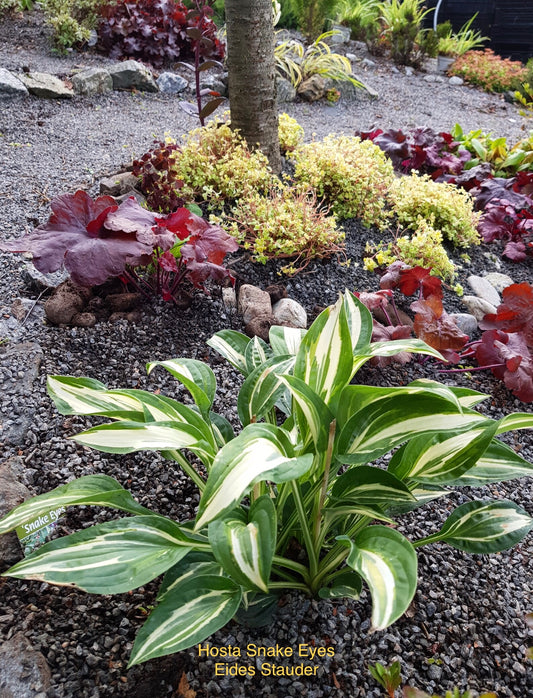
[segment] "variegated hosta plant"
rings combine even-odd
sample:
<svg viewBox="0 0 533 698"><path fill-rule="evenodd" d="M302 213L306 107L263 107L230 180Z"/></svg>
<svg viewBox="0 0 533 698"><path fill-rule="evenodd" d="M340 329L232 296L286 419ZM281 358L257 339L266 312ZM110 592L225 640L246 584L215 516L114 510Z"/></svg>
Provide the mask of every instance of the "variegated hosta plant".
<svg viewBox="0 0 533 698"><path fill-rule="evenodd" d="M348 291L319 316L307 332L273 326L268 344L227 329L216 334L208 343L245 376L236 406L243 428L236 436L227 420L212 411L217 385L210 367L191 358L149 363L148 372L161 365L190 390L195 407L140 390L109 390L97 380L50 376L48 389L61 414L101 415L114 421L93 427L75 437L79 443L110 453L122 454L144 449L157 450L178 462L200 490L200 501L195 521L176 522L143 507L113 479L104 475L85 476L22 504L0 521L0 531L7 531L53 507L91 504L113 507L131 515L49 542L7 571L11 576L76 586L89 592L107 594L130 591L164 573L157 605L138 634L132 653L131 665L184 649L202 641L234 617L259 620L273 606L280 590L295 589L324 598L358 597L364 581L373 599L373 628L384 629L405 613L415 593L417 582L417 547L440 541L473 553L497 552L518 543L532 527L533 521L524 510L510 501L472 501L458 507L434 534L410 541L395 528L393 517L446 494L450 486L472 487L532 474L533 467L496 437L505 431L533 427L533 414L517 413L495 421L472 409L485 397L471 390L420 380L403 387L379 387L351 384L358 369L371 358L405 351L439 355L418 339L371 343L372 319L369 311ZM380 459L392 450L386 469Z"/></svg>

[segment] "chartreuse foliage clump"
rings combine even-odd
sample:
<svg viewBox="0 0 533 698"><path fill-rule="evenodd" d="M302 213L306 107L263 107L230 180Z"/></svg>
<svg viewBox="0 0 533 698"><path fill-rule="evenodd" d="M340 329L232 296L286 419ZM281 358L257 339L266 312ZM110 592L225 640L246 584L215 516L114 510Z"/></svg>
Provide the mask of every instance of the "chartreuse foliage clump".
<svg viewBox="0 0 533 698"><path fill-rule="evenodd" d="M422 216L434 229L440 231L445 239L457 246L464 247L480 244L480 238L477 230L480 214L474 211L474 201L468 193L451 184L443 182L435 182L427 175L420 176L413 172L410 176L401 177L395 180L390 187L389 198L392 210L400 224L407 228L415 229Z"/></svg>
<svg viewBox="0 0 533 698"><path fill-rule="evenodd" d="M517 413L494 420L473 409L486 395L421 379L403 387L376 387L352 383L359 368L372 358L408 351L441 356L422 341L410 339L372 343L372 315L348 291L319 315L308 331L271 327L270 345L231 330L221 330L207 342L245 377L236 402L242 428L236 436L227 420L212 411L217 384L211 368L196 359L176 359L148 364L149 373L160 365L185 385L195 402L194 407L142 390L109 390L96 379L49 376L48 391L61 413L109 418L112 422L95 426L73 437L82 445L117 454L153 449L178 463L199 488L200 500L195 520L180 523L141 506L116 480L104 475L85 476L21 504L0 521L0 532L6 532L55 506L103 505L132 514L49 542L6 572L10 576L76 586L91 593L125 593L165 574L156 605L138 635L131 654L131 665L190 647L206 639L238 613L272 610L279 592L291 589L324 598L358 598L364 582L368 586L373 600L372 625L376 630L390 626L408 609L417 588L417 547L443 541L462 551L487 554L508 548L521 541L533 526L533 519L514 502L499 500L469 501L456 508L432 535L408 538L394 527L394 516L447 494L452 486L473 487L533 474L533 466L496 437L506 431L533 427L533 414ZM394 450L386 471L379 466L379 458ZM190 452L203 463L200 472L189 459Z"/></svg>
<svg viewBox="0 0 533 698"><path fill-rule="evenodd" d="M279 114L278 131L281 153L286 156L291 154L295 150L302 145L304 136L304 130L297 120L285 113Z"/></svg>
<svg viewBox="0 0 533 698"><path fill-rule="evenodd" d="M383 228L387 221L385 206L387 192L394 179L393 165L381 149L370 141L362 141L357 137L328 135L322 141L305 144L294 152L295 168L295 180L305 186L314 188L319 198L324 198L331 206L334 213L340 218L359 217L366 226L375 225Z"/></svg>
<svg viewBox="0 0 533 698"><path fill-rule="evenodd" d="M344 232L337 227L335 215L328 215L327 209L319 206L313 191L301 192L293 187L280 186L272 189L267 195L252 193L238 201L229 214L211 218L211 222L217 222L238 241L243 248L250 251L253 261L265 264L270 259L275 258L279 259L290 258L291 262L282 269L286 273L296 273L305 267L312 258L323 258L330 257L343 249Z"/></svg>
<svg viewBox="0 0 533 698"><path fill-rule="evenodd" d="M366 250L367 256L364 260L364 265L367 270L372 271L378 267L386 267L399 260L413 267L430 268L432 274L448 281L452 281L455 274L455 267L444 247L442 233L434 228L423 218L419 216L412 233L399 236L393 242L374 245L367 243Z"/></svg>
<svg viewBox="0 0 533 698"><path fill-rule="evenodd" d="M230 127L229 123L221 119L213 119L207 126L193 130L187 135L184 145L174 155L174 170L176 179L184 181L180 193L185 199L209 202L210 208L218 207L226 201L233 201L255 191L266 193L272 184L273 178L266 156L259 150L250 150L241 135Z"/></svg>

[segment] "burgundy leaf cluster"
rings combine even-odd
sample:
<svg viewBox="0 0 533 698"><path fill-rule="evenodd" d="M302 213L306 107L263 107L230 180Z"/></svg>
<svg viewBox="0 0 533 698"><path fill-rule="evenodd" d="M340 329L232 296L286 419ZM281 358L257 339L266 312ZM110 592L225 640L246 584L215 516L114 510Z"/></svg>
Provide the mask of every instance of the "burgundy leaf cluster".
<svg viewBox="0 0 533 698"><path fill-rule="evenodd" d="M73 194L62 195L51 201L52 214L47 222L20 239L1 243L0 250L15 252L32 252L34 266L43 273L50 273L65 267L76 284L89 287L99 285L111 277L121 277L161 294L169 300L180 283L187 279L200 289L207 278L219 280L232 275L222 264L225 254L238 248L237 243L219 227L211 225L185 208L180 208L170 215L162 217L141 207L132 196L118 206L112 197L102 196L93 201L86 192L80 190Z"/></svg>
<svg viewBox="0 0 533 698"><path fill-rule="evenodd" d="M147 203L150 209L165 214L171 213L185 204L184 200L179 194L184 182L177 177L173 165L174 157L180 150L179 146L175 144L154 141L155 145L139 159L133 161L133 174L140 178L140 189L146 197Z"/></svg>
<svg viewBox="0 0 533 698"><path fill-rule="evenodd" d="M386 131L379 129L357 133L363 140L370 139L378 146L391 158L394 167L398 172L406 173L414 169L423 174L429 174L434 180L439 180L448 175L458 175L463 171L465 162L471 159L470 153L464 149L460 149L460 144L454 141L450 133L443 132L439 133L428 127L417 127L406 133L400 130L390 129Z"/></svg>
<svg viewBox="0 0 533 698"><path fill-rule="evenodd" d="M481 340L473 345L471 350L480 366L490 368L495 376L504 382L517 398L525 402L533 402L533 307L533 288L528 282L508 286L502 293L503 301L498 307L495 314L486 314L479 327L484 330Z"/></svg>
<svg viewBox="0 0 533 698"><path fill-rule="evenodd" d="M189 10L183 3L172 0L116 0L116 2L104 5L100 11L102 18L98 27L99 47L115 59L125 57L138 59L159 67L166 63L181 60L190 60L194 55L192 43L195 31L199 30L204 38L200 47L200 52L203 59L222 59L224 55L224 46L216 36L216 27L211 18L213 11L208 4L201 13Z"/></svg>
<svg viewBox="0 0 533 698"><path fill-rule="evenodd" d="M480 234L485 242L492 242L496 240L504 240L506 244L502 254L513 261L523 261L533 246L533 172L520 172L517 176L509 179L497 178L487 179L471 192L476 198L477 206L484 211L478 227Z"/></svg>

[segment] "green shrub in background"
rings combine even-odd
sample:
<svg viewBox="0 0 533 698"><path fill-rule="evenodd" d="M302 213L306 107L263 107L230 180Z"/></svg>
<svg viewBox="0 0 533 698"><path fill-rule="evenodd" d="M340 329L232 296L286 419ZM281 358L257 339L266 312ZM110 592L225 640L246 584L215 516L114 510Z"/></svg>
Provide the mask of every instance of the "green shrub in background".
<svg viewBox="0 0 533 698"><path fill-rule="evenodd" d="M381 5L380 0L343 0L338 8L338 21L342 24L349 27L351 31L351 39L365 41L369 43L376 39L381 29L380 21Z"/></svg>
<svg viewBox="0 0 533 698"><path fill-rule="evenodd" d="M348 291L317 317L308 331L284 327L270 328L270 344L224 329L209 340L209 345L245 376L236 403L242 429L236 436L228 420L212 411L217 379L208 365L191 358L149 363L148 372L162 365L190 391L195 408L143 390L109 390L96 379L50 376L47 388L61 414L105 417L112 420L76 435L76 442L108 453L123 454L152 449L177 462L197 486L201 497L194 521L178 522L141 506L115 479L104 475L85 476L21 504L0 520L2 534L58 506L99 505L134 514L96 525L48 543L9 569L6 575L77 587L98 594L126 593L164 575L155 607L136 637L129 666L188 648L206 639L235 617L254 616L256 625L268 623L281 591L294 590L322 598L359 598L364 582L372 596L372 628L381 631L405 614L417 590L417 547L443 542L465 552L489 554L518 544L533 527L533 520L522 507L505 500L470 500L456 508L431 536L414 533L411 541L394 527L395 517L449 493L449 486L474 487L530 475L533 466L497 438L498 434L533 426L531 413L513 413L496 421L473 410L487 395L422 379L401 387L380 387L352 384L358 370L373 357L391 356L403 351L440 357L439 353L418 339L372 342L373 320L369 310ZM384 471L379 459L395 450ZM197 470L189 455L191 451L204 467Z"/></svg>
<svg viewBox="0 0 533 698"><path fill-rule="evenodd" d="M295 170L295 180L306 188L310 187L314 188L319 198L324 198L339 218L359 217L366 226L374 225L385 227L388 221L385 207L387 192L394 179L394 173L391 161L380 148L368 140L363 142L357 137L328 135L321 141L304 145L294 152Z"/></svg>
<svg viewBox="0 0 533 698"><path fill-rule="evenodd" d="M19 0L0 0L0 17L16 12L19 8Z"/></svg>
<svg viewBox="0 0 533 698"><path fill-rule="evenodd" d="M425 8L422 0L390 0L390 2L382 2L380 6L383 26L383 34L389 43L391 56L394 62L403 65L418 65L423 58L423 52L420 47L423 42L423 35L422 22L424 18L431 10Z"/></svg>
<svg viewBox="0 0 533 698"><path fill-rule="evenodd" d="M292 8L298 22L298 27L305 37L307 41L311 42L315 40L324 30L327 20L332 20L336 18L339 0L291 0Z"/></svg>
<svg viewBox="0 0 533 698"><path fill-rule="evenodd" d="M55 48L61 52L77 44L83 43L89 40L91 31L96 28L99 18L99 12L100 8L110 3L105 0L42 0L41 3L47 22L53 28L53 41Z"/></svg>
<svg viewBox="0 0 533 698"><path fill-rule="evenodd" d="M418 227L420 218L425 219L432 228L441 232L443 237L454 245L464 247L479 244L480 238L476 228L481 214L474 211L474 201L468 193L452 184L435 182L427 175L421 176L413 174L395 179L390 186L389 197L392 211L402 226L413 230Z"/></svg>

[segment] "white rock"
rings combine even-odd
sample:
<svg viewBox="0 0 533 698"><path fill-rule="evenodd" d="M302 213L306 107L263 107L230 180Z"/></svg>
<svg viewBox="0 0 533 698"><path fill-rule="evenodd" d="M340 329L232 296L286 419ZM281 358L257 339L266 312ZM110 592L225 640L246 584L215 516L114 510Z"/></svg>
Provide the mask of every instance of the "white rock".
<svg viewBox="0 0 533 698"><path fill-rule="evenodd" d="M29 94L27 89L23 83L17 77L7 70L3 68L0 68L0 99L18 96L26 96Z"/></svg>
<svg viewBox="0 0 533 698"><path fill-rule="evenodd" d="M463 303L471 314L475 317L479 323L487 313L496 313L496 307L490 303L476 296L463 296Z"/></svg>
<svg viewBox="0 0 533 698"><path fill-rule="evenodd" d="M232 287L222 288L222 300L225 308L231 312L235 312L237 309L237 302L235 289Z"/></svg>
<svg viewBox="0 0 533 698"><path fill-rule="evenodd" d="M288 298L281 298L272 308L272 310L275 324L286 326L290 326L305 329L307 326L307 314L304 308L295 300Z"/></svg>
<svg viewBox="0 0 533 698"><path fill-rule="evenodd" d="M486 301L494 306L498 306L502 302L499 294L494 287L486 278L475 275L470 275L467 280L470 287L476 296Z"/></svg>
<svg viewBox="0 0 533 698"><path fill-rule="evenodd" d="M455 320L455 321L460 330L465 334L470 336L477 330L478 324L475 316L468 313L453 313L449 315Z"/></svg>
<svg viewBox="0 0 533 698"><path fill-rule="evenodd" d="M464 82L462 78L458 76L453 76L449 78L449 84L453 86L459 86L464 84Z"/></svg>
<svg viewBox="0 0 533 698"><path fill-rule="evenodd" d="M505 288L513 284L514 282L512 278L506 274L495 272L490 272L492 273L487 273L484 277L496 290L498 293L502 293Z"/></svg>

